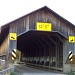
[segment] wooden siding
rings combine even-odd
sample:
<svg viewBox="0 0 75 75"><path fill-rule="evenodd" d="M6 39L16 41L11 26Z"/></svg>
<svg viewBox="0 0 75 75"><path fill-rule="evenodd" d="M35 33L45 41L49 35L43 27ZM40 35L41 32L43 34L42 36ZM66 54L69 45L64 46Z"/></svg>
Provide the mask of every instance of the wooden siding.
<svg viewBox="0 0 75 75"><path fill-rule="evenodd" d="M10 32L16 32L18 36L19 35L22 34L24 32L29 30L29 16L26 16L26 17L19 19L15 21L10 24Z"/></svg>
<svg viewBox="0 0 75 75"><path fill-rule="evenodd" d="M73 27L71 27L70 23L69 23L66 21L62 19L53 13L49 11L43 10L37 10L39 11L35 11L35 12L20 18L10 23L10 26L9 33L12 32L16 32L17 34L18 35L19 35L27 31L32 30L36 30L36 22L47 22L52 23L52 31L57 31L66 37L68 37L70 35L74 35L75 33L74 34L75 30L74 31ZM10 51L11 50L14 48L12 47L16 48L15 44L16 46L16 42L15 41L12 46L12 42L10 40L10 46L11 44L10 49L11 47Z"/></svg>
<svg viewBox="0 0 75 75"><path fill-rule="evenodd" d="M0 47L0 55L4 55L3 54L7 55L9 50L8 49L9 45L8 47L9 43L8 37L9 37L8 35Z"/></svg>
<svg viewBox="0 0 75 75"><path fill-rule="evenodd" d="M19 35L24 32L30 30L36 30L36 22L47 22L52 23L52 29L53 31L57 31L67 37L70 35L74 35L75 30L74 30L72 26L71 28L71 25L67 22L62 19L53 13L49 11L41 10L37 10L39 11L35 11L35 12L23 17L16 20L11 23L10 24L10 32L17 32L18 36Z"/></svg>
<svg viewBox="0 0 75 75"><path fill-rule="evenodd" d="M52 25L53 31L57 31L64 35L64 36L68 37L70 35L74 35L74 29L68 25L70 24L68 23L62 19L50 12L47 12L43 10L41 11L42 10L38 11L29 15L29 25L30 29L35 29L36 27L36 22L47 22L52 23Z"/></svg>

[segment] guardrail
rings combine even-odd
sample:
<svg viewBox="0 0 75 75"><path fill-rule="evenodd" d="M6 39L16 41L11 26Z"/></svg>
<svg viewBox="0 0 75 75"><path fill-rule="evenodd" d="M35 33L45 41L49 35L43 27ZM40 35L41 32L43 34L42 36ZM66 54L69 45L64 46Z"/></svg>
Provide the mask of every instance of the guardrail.
<svg viewBox="0 0 75 75"><path fill-rule="evenodd" d="M14 66L9 68L8 68L4 70L0 71L0 75L10 75L10 73L14 71Z"/></svg>
<svg viewBox="0 0 75 75"><path fill-rule="evenodd" d="M48 69L58 71L63 72L63 68L53 67L42 65L35 64L29 63L24 63L27 65L37 67L44 69Z"/></svg>

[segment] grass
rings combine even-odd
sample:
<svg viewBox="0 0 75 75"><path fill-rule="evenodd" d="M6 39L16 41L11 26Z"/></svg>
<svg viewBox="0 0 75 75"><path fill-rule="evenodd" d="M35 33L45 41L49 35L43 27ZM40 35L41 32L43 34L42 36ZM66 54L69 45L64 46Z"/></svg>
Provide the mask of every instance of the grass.
<svg viewBox="0 0 75 75"><path fill-rule="evenodd" d="M15 72L11 72L10 75L16 75Z"/></svg>
<svg viewBox="0 0 75 75"><path fill-rule="evenodd" d="M0 71L2 71L2 67L0 65Z"/></svg>
<svg viewBox="0 0 75 75"><path fill-rule="evenodd" d="M75 73L71 71L72 72L70 72L66 75L75 75Z"/></svg>

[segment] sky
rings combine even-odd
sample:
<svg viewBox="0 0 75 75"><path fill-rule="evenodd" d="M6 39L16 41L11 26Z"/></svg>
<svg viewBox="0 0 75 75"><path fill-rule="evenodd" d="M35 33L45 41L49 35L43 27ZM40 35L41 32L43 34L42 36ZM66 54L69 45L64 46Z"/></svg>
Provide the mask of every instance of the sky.
<svg viewBox="0 0 75 75"><path fill-rule="evenodd" d="M24 16L24 15L29 13L44 6L47 6L61 16L70 22L75 25L75 0L0 0L0 26L1 26L10 22L22 16Z"/></svg>

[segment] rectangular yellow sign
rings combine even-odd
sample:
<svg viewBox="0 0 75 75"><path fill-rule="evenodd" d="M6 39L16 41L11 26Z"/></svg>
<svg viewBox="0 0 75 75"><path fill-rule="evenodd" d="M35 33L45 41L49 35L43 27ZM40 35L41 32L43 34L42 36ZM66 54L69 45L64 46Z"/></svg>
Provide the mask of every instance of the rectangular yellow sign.
<svg viewBox="0 0 75 75"><path fill-rule="evenodd" d="M38 22L36 24L36 30L47 31L52 31L52 24L50 23Z"/></svg>
<svg viewBox="0 0 75 75"><path fill-rule="evenodd" d="M74 43L75 41L75 37L73 36L69 36L69 43Z"/></svg>
<svg viewBox="0 0 75 75"><path fill-rule="evenodd" d="M15 33L10 33L10 40L17 40L17 34Z"/></svg>

